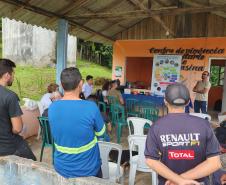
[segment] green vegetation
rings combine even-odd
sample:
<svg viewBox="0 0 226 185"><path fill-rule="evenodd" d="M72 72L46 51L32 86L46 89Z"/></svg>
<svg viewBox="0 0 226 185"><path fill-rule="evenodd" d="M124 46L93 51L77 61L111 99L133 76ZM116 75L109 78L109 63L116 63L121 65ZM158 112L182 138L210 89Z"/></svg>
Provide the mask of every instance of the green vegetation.
<svg viewBox="0 0 226 185"><path fill-rule="evenodd" d="M91 61L95 63L97 63L103 66L105 66L111 69L112 65L112 57L113 49L111 45L105 45L103 44L90 41L85 41L81 39L78 38L77 47L79 55L81 59Z"/></svg>
<svg viewBox="0 0 226 185"><path fill-rule="evenodd" d="M210 81L212 86L218 86L223 85L224 79L224 66L211 66L211 70Z"/></svg>
<svg viewBox="0 0 226 185"><path fill-rule="evenodd" d="M30 66L17 66L15 75L15 79L12 87L9 88L13 90L13 91L17 93L20 98L24 98L25 97L30 98L35 100L39 100L44 93L46 93L46 89L49 83L55 82L55 69L53 68L42 68ZM86 61L77 60L77 66L79 69L82 75L83 79L85 79L88 74L94 76L94 80L95 82L95 78L102 77L106 78L111 79L111 69Z"/></svg>

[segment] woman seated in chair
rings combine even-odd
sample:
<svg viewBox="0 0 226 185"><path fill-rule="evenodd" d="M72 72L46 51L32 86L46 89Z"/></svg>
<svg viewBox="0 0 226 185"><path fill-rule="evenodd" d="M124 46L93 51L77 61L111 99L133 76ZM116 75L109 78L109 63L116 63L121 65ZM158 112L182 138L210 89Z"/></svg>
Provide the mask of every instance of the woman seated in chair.
<svg viewBox="0 0 226 185"><path fill-rule="evenodd" d="M106 81L102 87L102 93L103 101L108 104L107 96L110 89L110 82L108 81Z"/></svg>
<svg viewBox="0 0 226 185"><path fill-rule="evenodd" d="M41 104L43 108L43 110L48 109L50 105L52 102L50 98L51 94L52 93L56 91L59 91L59 85L55 84L56 83L51 83L47 88L47 93L43 95L40 101Z"/></svg>
<svg viewBox="0 0 226 185"><path fill-rule="evenodd" d="M121 93L119 90L117 90L118 85L117 80L113 80L111 83L111 88L109 92L108 91L108 96L111 96L116 97L116 98L121 105L124 105L124 101Z"/></svg>
<svg viewBox="0 0 226 185"><path fill-rule="evenodd" d="M61 93L58 91L53 92L51 93L50 98L51 102L58 100L60 100L62 97ZM48 117L48 109L49 108L45 109L42 115L44 117Z"/></svg>

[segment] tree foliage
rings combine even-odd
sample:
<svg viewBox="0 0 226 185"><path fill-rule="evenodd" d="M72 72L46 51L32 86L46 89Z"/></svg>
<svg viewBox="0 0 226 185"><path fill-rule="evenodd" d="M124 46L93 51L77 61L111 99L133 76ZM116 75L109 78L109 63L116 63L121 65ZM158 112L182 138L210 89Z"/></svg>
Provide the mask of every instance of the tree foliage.
<svg viewBox="0 0 226 185"><path fill-rule="evenodd" d="M112 64L112 46L110 45L105 45L103 44L90 41L85 41L81 39L78 39L78 50L80 58L80 59L85 60L91 61L104 66L111 68Z"/></svg>

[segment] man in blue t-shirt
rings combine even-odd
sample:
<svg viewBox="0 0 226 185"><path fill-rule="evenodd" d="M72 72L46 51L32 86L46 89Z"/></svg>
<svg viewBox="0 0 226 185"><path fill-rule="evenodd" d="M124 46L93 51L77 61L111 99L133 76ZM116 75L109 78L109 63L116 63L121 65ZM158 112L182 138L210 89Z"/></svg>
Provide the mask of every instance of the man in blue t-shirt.
<svg viewBox="0 0 226 185"><path fill-rule="evenodd" d="M54 165L55 169L58 173L64 177L68 178L88 176L94 176L101 177L101 162L99 150L96 136L102 136L105 132L105 126L100 112L98 108L94 102L79 99L79 95L82 89L82 78L80 73L77 68L71 67L63 70L61 74L61 83L64 90L64 95L62 99L58 101L52 103L50 107L48 112L49 116L50 128L53 136L56 149L54 155Z"/></svg>
<svg viewBox="0 0 226 185"><path fill-rule="evenodd" d="M221 167L219 156L219 144L210 126L209 122L204 119L184 113L184 107L189 103L190 95L188 90L183 84L176 83L167 87L165 94L165 101L169 114L158 120L149 130L146 142L145 154L148 165L159 174L159 185L175 185L173 184L182 185L199 184L200 181L208 185L208 179L206 177Z"/></svg>

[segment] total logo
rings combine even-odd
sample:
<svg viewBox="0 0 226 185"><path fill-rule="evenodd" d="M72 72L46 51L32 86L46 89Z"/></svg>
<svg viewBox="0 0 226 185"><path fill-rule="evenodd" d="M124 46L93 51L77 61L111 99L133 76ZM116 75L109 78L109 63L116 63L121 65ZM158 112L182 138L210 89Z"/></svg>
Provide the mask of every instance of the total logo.
<svg viewBox="0 0 226 185"><path fill-rule="evenodd" d="M193 150L168 150L168 158L171 160L193 160L195 156L195 154Z"/></svg>

